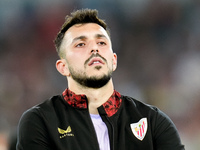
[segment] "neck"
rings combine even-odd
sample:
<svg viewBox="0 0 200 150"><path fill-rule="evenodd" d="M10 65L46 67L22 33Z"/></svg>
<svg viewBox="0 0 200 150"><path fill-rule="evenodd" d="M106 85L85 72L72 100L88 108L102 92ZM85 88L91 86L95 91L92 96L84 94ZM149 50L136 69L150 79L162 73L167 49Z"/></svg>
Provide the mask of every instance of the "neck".
<svg viewBox="0 0 200 150"><path fill-rule="evenodd" d="M98 112L97 108L107 101L113 93L114 92L114 88L113 83L111 78L108 83L104 86L100 88L92 88L84 87L79 84L75 83L76 84L68 84L69 89L75 93L76 94L85 94L87 96L89 109L90 114L98 114Z"/></svg>

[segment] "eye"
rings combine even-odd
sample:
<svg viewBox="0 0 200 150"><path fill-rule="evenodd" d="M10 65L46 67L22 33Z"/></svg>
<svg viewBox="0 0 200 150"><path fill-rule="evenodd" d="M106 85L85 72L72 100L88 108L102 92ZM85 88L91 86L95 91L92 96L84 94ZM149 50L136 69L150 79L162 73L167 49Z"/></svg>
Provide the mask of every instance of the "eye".
<svg viewBox="0 0 200 150"><path fill-rule="evenodd" d="M75 46L76 47L81 47L85 46L85 43L80 43Z"/></svg>
<svg viewBox="0 0 200 150"><path fill-rule="evenodd" d="M97 44L101 45L106 45L106 43L102 41Z"/></svg>

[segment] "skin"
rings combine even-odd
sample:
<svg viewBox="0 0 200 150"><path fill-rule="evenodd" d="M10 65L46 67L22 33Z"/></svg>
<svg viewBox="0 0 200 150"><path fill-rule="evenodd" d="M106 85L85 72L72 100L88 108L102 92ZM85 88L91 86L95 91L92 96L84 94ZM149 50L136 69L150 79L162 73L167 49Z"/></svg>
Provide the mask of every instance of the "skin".
<svg viewBox="0 0 200 150"><path fill-rule="evenodd" d="M112 78L109 80L107 84L99 88L92 88L84 86L79 83L72 78L71 74L72 70L81 75L88 77L102 78L107 73L115 71L117 64L117 54L113 53L112 46L110 38L104 28L103 28L97 24L93 23L87 23L85 24L76 24L69 28L66 32L61 46L61 50L63 50L65 55L61 59L57 60L56 65L57 70L63 75L67 77L68 83L68 88L72 91L77 94L84 94L88 97L89 112L92 114L98 114L97 108L107 101L112 94L114 89ZM98 53L102 57L96 56L94 57L93 55Z"/></svg>

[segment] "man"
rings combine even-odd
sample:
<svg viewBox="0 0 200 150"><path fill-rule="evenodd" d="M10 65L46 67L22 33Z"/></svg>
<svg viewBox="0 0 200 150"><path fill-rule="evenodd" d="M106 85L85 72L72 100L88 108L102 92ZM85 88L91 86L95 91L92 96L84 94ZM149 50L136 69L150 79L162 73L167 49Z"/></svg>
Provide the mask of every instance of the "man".
<svg viewBox="0 0 200 150"><path fill-rule="evenodd" d="M63 75L67 77L68 83L68 87L61 95L55 96L48 100L30 109L24 113L20 121L18 129L18 138L17 149L20 150L134 150L183 150L184 146L181 144L179 136L175 127L171 120L165 114L155 107L140 102L130 97L121 95L120 93L114 90L113 83L111 76L117 65L117 55L113 53L112 46L108 30L105 22L98 18L96 10L85 9L74 11L71 15L66 17L66 20L57 36L55 43L58 54L60 58L56 63L57 70Z"/></svg>

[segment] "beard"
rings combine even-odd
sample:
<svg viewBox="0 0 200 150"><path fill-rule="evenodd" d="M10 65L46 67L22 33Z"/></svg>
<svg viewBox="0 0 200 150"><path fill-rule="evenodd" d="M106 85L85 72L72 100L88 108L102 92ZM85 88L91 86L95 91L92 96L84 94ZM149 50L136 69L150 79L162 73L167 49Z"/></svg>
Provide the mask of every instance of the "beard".
<svg viewBox="0 0 200 150"><path fill-rule="evenodd" d="M77 82L81 85L85 87L92 88L100 88L107 84L111 78L112 76L113 69L111 68L108 69L108 73L100 76L95 76L97 75L92 76L88 76L86 73L86 72L75 69L70 65L69 64L69 69L71 77ZM97 53L96 55L92 55L87 61L86 59L85 66L86 69L86 65L89 61L91 59L98 56L102 58L106 63L107 65L107 63L106 59L101 56ZM97 70L99 70L103 67L99 66L96 66L95 69Z"/></svg>
<svg viewBox="0 0 200 150"><path fill-rule="evenodd" d="M94 76L89 77L84 73L82 73L78 72L80 73L71 70L71 77L77 82L81 85L85 87L92 88L100 88L107 84L108 82L111 78L112 74L112 72L108 72L107 76L106 74L105 74L100 77Z"/></svg>

